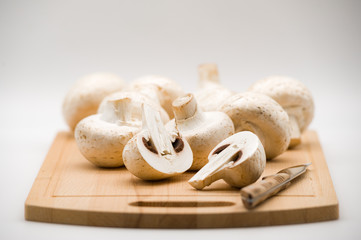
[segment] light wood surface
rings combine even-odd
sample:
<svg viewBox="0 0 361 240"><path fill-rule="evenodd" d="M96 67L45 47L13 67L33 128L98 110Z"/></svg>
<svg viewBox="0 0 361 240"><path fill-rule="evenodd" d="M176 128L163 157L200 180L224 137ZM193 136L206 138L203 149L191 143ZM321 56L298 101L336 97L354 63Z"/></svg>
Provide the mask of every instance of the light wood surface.
<svg viewBox="0 0 361 240"><path fill-rule="evenodd" d="M221 180L215 183L201 191L193 189L187 182L195 173L189 172L173 178L161 181L146 182L131 175L125 168L109 169L103 169L94 166L81 155L71 134L67 132L60 132L55 139L32 187L25 204L25 219L33 221L97 226L157 228L197 228L262 226L313 222L338 219L338 203L326 162L316 132L308 131L302 135L302 144L274 159L267 162L263 176L274 174L280 170L290 166L312 162L306 173L295 179L288 188L251 210L247 210L243 205L240 194L240 190L229 186Z"/></svg>

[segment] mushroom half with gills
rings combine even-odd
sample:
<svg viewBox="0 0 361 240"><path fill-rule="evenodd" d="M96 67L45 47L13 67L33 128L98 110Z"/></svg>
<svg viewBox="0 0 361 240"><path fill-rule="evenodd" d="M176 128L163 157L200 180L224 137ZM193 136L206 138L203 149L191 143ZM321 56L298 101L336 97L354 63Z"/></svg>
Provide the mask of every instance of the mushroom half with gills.
<svg viewBox="0 0 361 240"><path fill-rule="evenodd" d="M173 102L173 109L175 117L176 118L167 123L166 127L170 132L173 129L177 129L190 145L193 153L193 163L190 170L198 170L204 166L208 161L208 156L211 150L220 142L226 138L234 134L234 128L232 120L224 113L219 111L205 112L198 108L196 100L192 94L188 94L178 98Z"/></svg>
<svg viewBox="0 0 361 240"><path fill-rule="evenodd" d="M167 132L162 122L161 123L159 112L156 111L148 105L144 103L143 110L142 131L137 134L128 142L123 151L123 157L126 168L134 175L144 180L158 180L174 176L182 173L186 171L191 167L193 160L193 155L190 147L187 141L177 131Z"/></svg>
<svg viewBox="0 0 361 240"><path fill-rule="evenodd" d="M199 65L198 69L199 77L199 90L195 92L195 96L199 104L200 108L204 111L217 111L218 107L223 103L223 101L233 95L235 93L221 85L219 78L218 69L216 64L208 64L203 64Z"/></svg>
<svg viewBox="0 0 361 240"><path fill-rule="evenodd" d="M313 118L314 114L314 104L312 96L310 91L304 84L297 80L292 78L281 76L271 76L255 83L249 88L249 92L250 91L261 93L269 96L281 105L285 110L288 113L291 127L291 135L290 148L300 144L301 140L300 136L302 132L306 129L311 122Z"/></svg>
<svg viewBox="0 0 361 240"><path fill-rule="evenodd" d="M80 79L74 84L65 97L62 108L63 115L66 122L71 130L73 132L78 122L84 118L93 114L96 114L99 105L104 97L114 92L122 90L125 88L125 82L119 77L113 74L109 73L96 73L87 75Z"/></svg>
<svg viewBox="0 0 361 240"><path fill-rule="evenodd" d="M102 112L85 118L78 123L75 130L75 139L78 147L83 156L92 163L100 167L119 167L124 165L122 153L124 147L129 140L137 133L141 130L141 118L137 117L137 112L132 110L136 107L130 98L122 98L120 99L108 99L106 103L104 103Z"/></svg>
<svg viewBox="0 0 361 240"><path fill-rule="evenodd" d="M290 128L288 115L282 107L275 101L271 98L263 94L250 92L236 94L228 99L227 99L219 109L228 115L232 119L235 128L235 132L246 131L250 131L257 135L262 143L265 150L267 159L271 159L281 154L287 150L290 140Z"/></svg>
<svg viewBox="0 0 361 240"><path fill-rule="evenodd" d="M192 177L189 182L193 187L200 190L214 182L220 179L222 179L231 186L240 188L248 185L256 181L260 177L264 170L266 163L266 158L264 149L258 137L254 133L247 131L240 132L233 135L224 140L215 147L208 156L209 162Z"/></svg>
<svg viewBox="0 0 361 240"><path fill-rule="evenodd" d="M151 98L155 101L158 101L162 107L168 114L170 118L174 117L172 109L172 102L178 97L184 95L184 93L180 85L179 85L174 81L168 78L160 76L154 75L148 75L150 76L145 76L138 79L132 82L130 86L130 90L139 92Z"/></svg>

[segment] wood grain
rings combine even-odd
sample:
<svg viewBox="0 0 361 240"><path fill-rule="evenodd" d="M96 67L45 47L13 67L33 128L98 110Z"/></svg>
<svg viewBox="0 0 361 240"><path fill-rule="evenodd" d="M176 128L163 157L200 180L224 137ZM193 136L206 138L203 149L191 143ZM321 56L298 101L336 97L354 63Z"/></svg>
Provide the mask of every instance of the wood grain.
<svg viewBox="0 0 361 240"><path fill-rule="evenodd" d="M259 226L302 223L338 219L338 202L319 141L314 131L309 131L302 135L302 144L295 148L268 162L263 176L274 174L281 169L295 165L313 162L306 173L294 180L291 186L252 210L247 210L242 203L239 189L230 187L224 181L219 181L201 191L193 189L187 182L195 172L189 172L173 178L162 181L146 182L131 175L125 168L112 169L96 168L81 155L71 134L67 132L60 132L55 139L42 166L25 203L25 219L33 221L73 224L96 226L158 228L194 228Z"/></svg>

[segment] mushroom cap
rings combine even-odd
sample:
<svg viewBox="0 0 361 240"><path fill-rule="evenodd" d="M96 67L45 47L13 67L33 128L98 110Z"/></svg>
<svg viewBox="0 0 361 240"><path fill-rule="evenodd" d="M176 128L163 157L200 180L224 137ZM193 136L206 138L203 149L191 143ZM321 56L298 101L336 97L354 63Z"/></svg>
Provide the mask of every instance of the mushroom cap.
<svg viewBox="0 0 361 240"><path fill-rule="evenodd" d="M135 91L140 90L144 88L154 88L160 104L168 114L170 118L173 118L172 103L177 97L184 95L184 93L180 85L174 81L168 78L160 76L154 75L150 75L139 78L132 82L130 89L135 90Z"/></svg>
<svg viewBox="0 0 361 240"><path fill-rule="evenodd" d="M207 83L207 86L195 92L194 94L197 100L199 107L204 111L217 111L218 107L222 105L224 101L233 95L234 95L234 92L233 92L219 84L213 83Z"/></svg>
<svg viewBox="0 0 361 240"><path fill-rule="evenodd" d="M98 113L100 113L104 112L108 101L114 99L122 99L127 98L131 100L132 106L132 116L140 120L142 119L142 104L146 103L150 105L151 107L160 112L161 119L163 123L167 123L169 121L169 117L166 111L160 106L151 99L146 96L143 95L134 91L119 91L121 92L116 92L109 95L103 99L99 106Z"/></svg>
<svg viewBox="0 0 361 240"><path fill-rule="evenodd" d="M257 136L251 132L247 131L243 131L235 134L218 144L214 149L209 155L210 160L215 153L215 151L223 146L234 143L238 143L242 152L240 158L236 160L233 164L229 165L223 169L222 174L223 180L227 182L231 186L240 188L248 185L255 182L260 177L264 170L266 165L266 156L264 148L262 144Z"/></svg>
<svg viewBox="0 0 361 240"><path fill-rule="evenodd" d="M111 93L122 90L125 86L125 81L116 75L109 73L96 73L87 75L80 79L74 84L65 97L62 108L63 115L66 122L71 130L73 131L77 123L82 119L88 116L96 113L99 105L103 98Z"/></svg>
<svg viewBox="0 0 361 240"><path fill-rule="evenodd" d="M167 129L177 128L181 134L187 141L191 148L193 153L193 163L190 170L198 170L208 163L208 156L211 150L221 141L230 136L234 133L234 128L232 120L223 112L204 112L201 121L195 121L188 119L176 122L173 118L166 126Z"/></svg>
<svg viewBox="0 0 361 240"><path fill-rule="evenodd" d="M313 118L314 114L314 102L311 93L307 87L301 82L295 79L289 77L281 76L270 76L255 83L249 88L249 92L250 91L261 93L267 95L273 99L281 105L286 111L289 115L293 115L296 119L301 132L305 130L311 122Z"/></svg>
<svg viewBox="0 0 361 240"><path fill-rule="evenodd" d="M126 145L123 151L123 155L124 163L127 169L134 175L144 180L158 180L171 177L182 173L189 169L192 164L192 152L189 145L186 140L182 138L184 145L183 149L179 152L177 152L175 158L171 161L167 160L162 157L157 153L151 152L144 144L143 140L147 135L147 130L143 130L133 137Z"/></svg>
<svg viewBox="0 0 361 240"><path fill-rule="evenodd" d="M275 101L271 98L263 94L251 92L237 94L227 99L219 109L228 115L232 119L235 128L235 132L246 131L250 131L257 135L262 143L266 153L267 159L270 159L275 157L287 150L290 140L290 128L288 115L282 107Z"/></svg>
<svg viewBox="0 0 361 240"><path fill-rule="evenodd" d="M138 137L137 135L130 139L129 141L125 146L123 152L123 158L125 166L133 175L144 180L156 180L166 178L167 178L169 174L163 173L153 168L145 161L137 147L137 141Z"/></svg>
<svg viewBox="0 0 361 240"><path fill-rule="evenodd" d="M77 125L75 131L75 140L80 151L85 158L97 166L102 167L119 167L123 165L123 157L122 155L123 149L127 142L137 133L141 130L141 121L135 122L133 126L122 126L115 123L112 123L102 120L102 114L95 114L82 119Z"/></svg>

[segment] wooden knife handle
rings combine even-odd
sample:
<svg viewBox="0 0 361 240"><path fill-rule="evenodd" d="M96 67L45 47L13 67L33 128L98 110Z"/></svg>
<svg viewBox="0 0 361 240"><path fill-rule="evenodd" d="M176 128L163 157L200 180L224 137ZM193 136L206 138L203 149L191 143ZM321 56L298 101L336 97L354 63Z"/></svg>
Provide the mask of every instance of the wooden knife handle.
<svg viewBox="0 0 361 240"><path fill-rule="evenodd" d="M280 191L288 187L291 182L281 185L285 182L290 178L290 175L286 173L278 173L271 176L266 177L260 181L245 187L241 191L241 195L244 206L249 209L254 207L263 201L279 192Z"/></svg>

